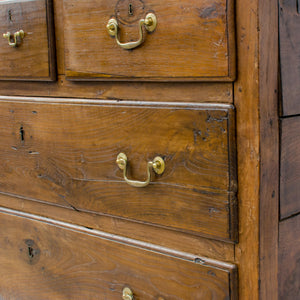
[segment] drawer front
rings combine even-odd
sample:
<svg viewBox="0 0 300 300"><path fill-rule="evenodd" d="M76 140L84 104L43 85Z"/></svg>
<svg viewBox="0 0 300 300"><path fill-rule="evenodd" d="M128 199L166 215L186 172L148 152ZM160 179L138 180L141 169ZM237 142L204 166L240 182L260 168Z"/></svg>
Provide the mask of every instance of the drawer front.
<svg viewBox="0 0 300 300"><path fill-rule="evenodd" d="M236 299L236 270L233 265L214 261L214 265L207 260L187 255L183 257L176 258L176 253L171 256L123 244L126 239L119 238L119 242L101 238L101 232L95 231L64 223L57 226L28 218L0 213L0 226L7 229L0 231L0 295L1 299L99 299L103 300L122 299L122 292L126 286L132 291L135 300L141 300L154 299L158 300L193 299L216 299Z"/></svg>
<svg viewBox="0 0 300 300"><path fill-rule="evenodd" d="M33 80L50 81L55 79L55 46L53 34L52 0L33 0L9 1L5 0L0 2L0 26L2 31L0 38L0 80Z"/></svg>
<svg viewBox="0 0 300 300"><path fill-rule="evenodd" d="M15 194L80 210L86 210L169 228L228 240L237 240L236 188L234 128L234 112L230 105L192 105L139 104L132 102L120 104L110 102L94 105L74 104L19 103L2 101L0 116L2 121L0 127L1 174L0 191ZM143 181L147 179L148 162L159 156L165 161L165 171L159 175L150 169L151 181L148 186L141 188L131 186L125 182L123 172L116 163L119 152L126 154L128 159L128 167L125 175L131 180Z"/></svg>
<svg viewBox="0 0 300 300"><path fill-rule="evenodd" d="M168 80L187 81L232 81L235 75L234 32L233 0L218 0L214 1L202 0L195 1L125 0L102 0L94 1L64 0L65 47L66 67L66 74L69 79L80 80L147 80L164 81ZM150 22L148 13L153 14L157 22L155 30L151 32L154 18L150 16ZM129 50L123 48L136 46L141 37L142 44ZM140 20L148 20L148 27L140 24ZM107 25L111 30L118 34L112 37L107 29ZM138 32L142 28L143 36ZM113 19L114 24L108 22ZM135 45L128 45L131 41Z"/></svg>

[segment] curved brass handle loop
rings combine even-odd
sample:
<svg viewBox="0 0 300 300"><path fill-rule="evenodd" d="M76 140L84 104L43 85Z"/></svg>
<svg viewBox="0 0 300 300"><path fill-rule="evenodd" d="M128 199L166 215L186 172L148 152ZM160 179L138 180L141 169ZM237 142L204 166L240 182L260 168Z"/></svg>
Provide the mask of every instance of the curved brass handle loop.
<svg viewBox="0 0 300 300"><path fill-rule="evenodd" d="M121 170L123 170L123 176L125 181L130 185L134 187L145 187L150 184L151 178L151 169L153 169L156 174L161 174L164 172L165 168L165 164L164 160L160 157L158 157L154 158L154 160L147 163L147 177L146 181L142 181L132 180L128 179L127 174L127 157L124 153L120 153L117 157L117 158L116 162Z"/></svg>
<svg viewBox="0 0 300 300"><path fill-rule="evenodd" d="M9 32L3 34L3 37L8 40L8 45L13 47L17 47L18 45L18 39L19 37L20 41L22 41L25 35L24 31L22 30L18 30L20 31L15 32L13 36L13 40L15 41L11 42L12 36L13 35Z"/></svg>
<svg viewBox="0 0 300 300"><path fill-rule="evenodd" d="M142 44L144 40L143 31L143 24L148 32L153 32L155 29L157 25L157 21L156 16L152 13L148 13L145 18L146 19L140 19L139 24L139 38L137 41L133 42L123 43L119 41L118 34L118 24L117 19L113 18L108 21L107 28L109 34L113 37L115 37L117 43L121 48L129 50L137 47Z"/></svg>

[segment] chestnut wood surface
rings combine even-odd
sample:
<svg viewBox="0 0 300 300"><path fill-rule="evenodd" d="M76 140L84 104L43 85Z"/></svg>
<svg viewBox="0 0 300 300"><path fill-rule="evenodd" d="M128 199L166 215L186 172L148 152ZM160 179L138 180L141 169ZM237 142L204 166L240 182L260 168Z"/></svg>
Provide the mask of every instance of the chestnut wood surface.
<svg viewBox="0 0 300 300"><path fill-rule="evenodd" d="M275 41L278 31L276 20L277 0L236 0L235 5L237 60L237 79L234 83L166 82L103 82L75 81L65 80L65 47L63 1L54 0L54 10L58 74L60 74L58 81L49 83L23 82L0 81L0 95L26 96L23 101L31 100L32 96L51 97L54 102L68 102L68 100L56 99L62 97L84 99L77 105L86 104L85 101L96 104L96 99L105 100L127 100L157 102L213 102L234 103L236 107L236 123L238 174L239 240L237 245L191 234L108 216L78 211L35 201L29 197L4 194L0 194L0 205L18 210L73 223L115 234L167 247L173 250L184 251L234 263L239 267L238 287L232 289L239 292L239 299L277 299L277 278L278 216L278 198L276 184L278 174L277 145L278 132L276 122L276 87L277 45ZM287 115L294 114L296 103L286 98L285 107L282 112ZM146 41L155 40L155 33L146 36ZM295 10L297 2L284 1L292 4ZM114 40L107 35L109 42L114 44ZM128 34L136 33L134 27ZM139 177L144 175L142 168ZM292 259L289 265L294 266ZM105 23L103 27L106 35Z"/></svg>
<svg viewBox="0 0 300 300"><path fill-rule="evenodd" d="M281 167L280 180L280 218L286 218L292 215L300 212L300 188L299 186L300 170L300 117L293 117L289 118L281 119L281 156L280 163Z"/></svg>
<svg viewBox="0 0 300 300"><path fill-rule="evenodd" d="M1 30L0 41L0 80L27 80L50 81L55 79L56 69L55 56L55 46L53 22L53 11L52 0L38 0L30 1L26 0L24 1L0 1L0 26ZM7 39L3 38L2 34L9 32L12 34L22 29L25 33L22 43L18 38L18 47L9 46Z"/></svg>
<svg viewBox="0 0 300 300"><path fill-rule="evenodd" d="M156 83L152 82L140 83L133 82L129 84L125 82L73 82L66 80L65 75L59 75L57 82L49 82L45 83L39 82L18 82L17 85L9 81L0 81L0 91L1 95L14 96L41 97L48 97L53 98L57 97L89 99L111 100L148 101L172 102L203 103L233 103L232 83L183 83L179 84L171 83Z"/></svg>
<svg viewBox="0 0 300 300"><path fill-rule="evenodd" d="M236 0L236 23L237 57L238 75L234 87L234 104L236 108L237 159L238 181L239 230L239 243L235 248L235 260L239 267L239 299L248 300L259 299L259 198L260 175L259 164L260 131L259 122L259 55L258 26L259 0L250 1Z"/></svg>
<svg viewBox="0 0 300 300"><path fill-rule="evenodd" d="M0 225L7 230L0 232L0 259L2 267L0 271L0 294L2 299L105 299L120 299L122 295L122 290L126 285L132 289L135 299L237 299L236 290L236 268L232 265L187 254L174 252L172 256L163 254L164 249L160 248L155 251L149 251L124 244L124 242L130 243L130 240L110 240L106 238L101 238L101 232L65 223L51 224L51 220L44 218L37 222L37 216L23 214L13 211L6 211L1 209Z"/></svg>
<svg viewBox="0 0 300 300"><path fill-rule="evenodd" d="M1 131L2 172L0 186L2 192L20 195L81 210L97 212L205 235L211 235L217 238L236 241L237 223L235 150L234 123L234 115L231 105L184 105L146 104L124 103L115 105L111 102L95 105L57 104L49 102L19 103L15 102L1 102L1 117L4 121ZM128 178L145 181L147 162L159 155L165 159L166 169L162 175L153 175L153 181L147 188L134 188L125 183L122 172L115 162L120 151L127 155L129 163ZM28 180L28 185L24 186L24 180Z"/></svg>
<svg viewBox="0 0 300 300"><path fill-rule="evenodd" d="M64 17L65 39L64 43L66 75L68 79L79 80L139 80L170 81L174 80L185 81L232 81L235 76L235 56L233 4L233 0L217 0L213 2L206 0L181 1L173 0L164 1L154 0L142 1L138 0L132 1L87 0L83 2L78 0L64 0ZM106 25L111 17L115 17L119 25L119 39L124 43L138 40L138 22L149 12L153 12L157 17L158 27L150 34L145 33L144 43L137 48L128 51L121 48L107 32ZM128 3L132 3L133 13L129 16L128 9Z"/></svg>
<svg viewBox="0 0 300 300"><path fill-rule="evenodd" d="M300 54L299 50L300 46L300 12L299 7L300 5L299 0L279 0L280 12L280 60L281 75L282 87L282 114L283 116L300 114L300 62Z"/></svg>
<svg viewBox="0 0 300 300"><path fill-rule="evenodd" d="M300 288L300 215L298 215L286 220L280 222L279 229L279 281L279 299L292 300L299 298Z"/></svg>
<svg viewBox="0 0 300 300"><path fill-rule="evenodd" d="M157 244L181 252L191 253L200 256L234 263L234 244L213 239L208 239L203 237L191 235L177 231L167 229L140 223L135 223L125 219L116 218L87 212L82 212L77 210L73 210L63 207L50 205L42 202L32 201L32 199L18 196L15 195L11 196L1 192L0 195L0 203L1 207L11 208L16 210L70 223L83 226L87 228L91 228L115 235L138 240L142 243L153 244Z"/></svg>

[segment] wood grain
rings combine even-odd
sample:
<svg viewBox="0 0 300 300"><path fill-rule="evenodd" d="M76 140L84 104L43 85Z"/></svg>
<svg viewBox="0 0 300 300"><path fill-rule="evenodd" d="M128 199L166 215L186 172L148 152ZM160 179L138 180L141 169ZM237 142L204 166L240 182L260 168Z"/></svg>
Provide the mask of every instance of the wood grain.
<svg viewBox="0 0 300 300"><path fill-rule="evenodd" d="M2 213L0 220L1 228L8 228L0 233L0 259L1 263L0 278L0 294L2 299L116 299L120 299L123 287L128 285L133 291L136 299L209 299L237 299L235 292L231 290L236 280L236 268L232 265L214 261L213 264L208 260L195 257L187 254L181 257L165 255L156 251L148 251L98 237L97 231L61 223L57 226L48 223L46 218L42 222L25 218L21 214L16 212L18 216ZM17 281L18 285L13 284Z"/></svg>
<svg viewBox="0 0 300 300"><path fill-rule="evenodd" d="M300 124L300 117L294 117L281 120L281 156L280 163L281 167L280 180L280 218L286 218L292 215L300 212L300 190L299 186L300 170L300 136L299 132Z"/></svg>
<svg viewBox="0 0 300 300"><path fill-rule="evenodd" d="M184 233L159 227L139 223L135 223L125 219L115 218L98 214L82 212L68 209L69 208L55 206L40 202L34 201L22 197L10 196L0 192L0 206L53 219L65 222L69 222L75 225L79 225L87 228L91 228L105 232L109 234L118 235L132 239L136 239L142 242L150 244L157 244L181 252L188 252L200 256L234 263L234 244Z"/></svg>
<svg viewBox="0 0 300 300"><path fill-rule="evenodd" d="M207 0L195 1L180 1L170 0L162 2L157 0L139 1L134 1L136 15L132 17L133 21L127 16L120 15L119 10L124 11L122 1L101 1L89 0L84 2L64 0L64 11L66 72L67 78L74 80L103 80L176 81L233 81L235 74L233 0L217 0L213 2ZM118 46L114 38L110 37L106 29L107 22L114 14L120 25L120 38L122 42L138 40L138 20L151 11L157 15L158 25L154 32L146 35L144 43L138 48L128 51Z"/></svg>
<svg viewBox="0 0 300 300"><path fill-rule="evenodd" d="M1 166L1 191L20 195L69 207L73 209L88 210L196 233L214 236L221 239L236 240L236 178L233 158L235 151L234 143L228 144L229 140L234 141L234 117L232 107L228 105L196 105L192 106L138 105L133 102L113 105L112 101L102 105L80 105L1 102L1 117L4 121L1 127L1 152L3 159ZM116 157L122 151L128 156L130 167L128 177L144 181L146 173L146 163L158 155L163 157L167 166L163 175L153 177L153 183L146 188L139 189L128 186L124 181L122 172L115 163Z"/></svg>
<svg viewBox="0 0 300 300"><path fill-rule="evenodd" d="M284 221L280 222L279 231L279 295L279 299L293 300L299 298L300 290L300 214L294 217Z"/></svg>
<svg viewBox="0 0 300 300"><path fill-rule="evenodd" d="M259 97L259 52L258 19L258 0L248 1L236 0L237 48L237 57L238 73L237 80L234 84L234 102L236 109L237 156L238 176L239 223L239 244L236 245L235 252L235 259L239 266L239 299L247 300L259 299L259 206L260 196L259 192L260 180L260 171L259 167L260 151Z"/></svg>
<svg viewBox="0 0 300 300"><path fill-rule="evenodd" d="M259 245L260 265L259 276L260 284L259 297L266 300L273 299L278 299L278 251L279 193L278 189L279 183L279 143L278 100L278 10L277 0L265 0L259 2L259 45L260 49L259 88L259 92L260 102L259 106L260 116L260 198Z"/></svg>
<svg viewBox="0 0 300 300"><path fill-rule="evenodd" d="M10 32L12 34L21 29L26 33L22 43L17 47L12 47L8 45L8 41L2 37L2 31L0 42L0 80L26 80L51 81L55 79L56 70L55 55L55 45L53 29L53 9L51 0L36 0L32 1L0 1L0 23L3 33Z"/></svg>
<svg viewBox="0 0 300 300"><path fill-rule="evenodd" d="M0 81L0 91L1 95L13 96L44 97L55 97L78 98L109 100L117 100L156 101L174 102L215 103L233 103L232 83L227 83L223 84L219 83L214 83L210 84L204 83L186 83L182 84L166 83L154 83L150 82L144 83L137 83L133 82L130 84L123 82L73 82L66 80L64 75L60 75L57 82L49 82L45 83L37 82L18 82L18 86L14 84L12 89L12 82Z"/></svg>
<svg viewBox="0 0 300 300"><path fill-rule="evenodd" d="M299 52L300 44L300 37L299 33L300 29L300 22L299 7L296 6L300 4L298 0L279 0L280 10L280 64L281 70L282 92L282 114L283 116L300 114L300 103L299 99L300 91L300 87L299 83L300 79L300 56Z"/></svg>

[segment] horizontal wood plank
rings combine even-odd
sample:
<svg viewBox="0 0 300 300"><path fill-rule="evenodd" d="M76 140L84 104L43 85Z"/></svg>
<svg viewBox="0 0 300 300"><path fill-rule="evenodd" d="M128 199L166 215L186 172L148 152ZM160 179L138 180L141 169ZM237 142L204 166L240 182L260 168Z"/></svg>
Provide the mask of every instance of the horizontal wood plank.
<svg viewBox="0 0 300 300"><path fill-rule="evenodd" d="M133 82L130 84L123 82L116 82L113 84L110 82L74 82L66 80L65 76L60 75L57 82L49 82L45 83L39 82L20 82L12 87L12 82L0 81L0 89L1 95L12 96L49 97L56 97L96 99L106 100L151 101L180 102L209 103L233 103L232 83L227 83L223 84L219 83L184 83L180 84L170 83L156 83L152 82L142 83Z"/></svg>
<svg viewBox="0 0 300 300"><path fill-rule="evenodd" d="M199 256L203 256L223 261L234 262L234 244L192 235L159 227L151 226L139 223L134 223L128 220L90 213L73 210L63 207L55 206L35 201L22 197L10 196L6 194L0 193L0 206L17 210L21 212L30 213L44 217L51 218L60 221L73 223L72 224L103 231L109 234L118 235L133 239L137 239L142 242L156 244L182 252L189 252Z"/></svg>

